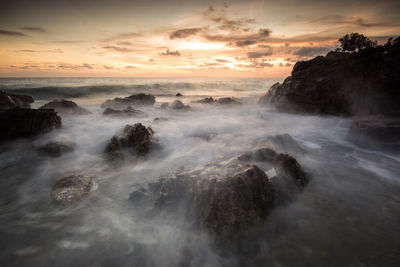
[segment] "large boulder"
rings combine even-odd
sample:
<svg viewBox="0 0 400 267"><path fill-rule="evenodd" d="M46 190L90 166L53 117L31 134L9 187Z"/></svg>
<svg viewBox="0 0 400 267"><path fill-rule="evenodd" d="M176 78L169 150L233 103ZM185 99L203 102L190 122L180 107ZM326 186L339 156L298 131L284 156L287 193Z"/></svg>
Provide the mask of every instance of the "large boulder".
<svg viewBox="0 0 400 267"><path fill-rule="evenodd" d="M264 220L275 205L283 203L285 195L286 189L282 187L287 184L299 190L307 184L308 178L295 159L285 154L279 154L269 149L264 149L215 163L211 163L186 171L182 170L161 179L149 185L131 193L130 200L138 207L142 208L148 205L151 209L164 210L173 214L180 211L191 224L208 229L219 238L230 238L235 236L246 235L261 226Z"/></svg>
<svg viewBox="0 0 400 267"><path fill-rule="evenodd" d="M78 201L87 196L91 189L93 185L93 177L86 175L73 175L61 179L53 186L51 194L52 199L58 203L64 206L68 206Z"/></svg>
<svg viewBox="0 0 400 267"><path fill-rule="evenodd" d="M105 150L106 154L113 158L122 158L125 152L132 155L143 156L150 152L153 147L154 149L155 143L153 136L153 131L150 127L146 127L140 123L137 123L133 125L126 125L121 135L118 136L116 135L111 138Z"/></svg>
<svg viewBox="0 0 400 267"><path fill-rule="evenodd" d="M0 110L5 110L15 108L30 108L30 104L34 102L34 100L31 96L25 95L10 94L0 90Z"/></svg>
<svg viewBox="0 0 400 267"><path fill-rule="evenodd" d="M73 150L74 145L72 143L64 142L50 142L38 148L38 149L41 153L51 157L59 157L66 153L74 151Z"/></svg>
<svg viewBox="0 0 400 267"><path fill-rule="evenodd" d="M122 110L113 109L111 108L106 108L103 113L104 116L123 117L141 117L145 115L145 113L139 110L136 110L129 106Z"/></svg>
<svg viewBox="0 0 400 267"><path fill-rule="evenodd" d="M111 100L107 100L103 103L101 105L102 108L112 108L116 109L125 108L129 106L145 106L150 105L150 106L154 105L155 101L155 97L153 95L149 94L139 93L141 94L136 94L123 98L118 98L118 97Z"/></svg>
<svg viewBox="0 0 400 267"><path fill-rule="evenodd" d="M175 100L175 101L171 103L170 108L176 110L186 110L190 109L190 106L188 105L183 104L180 100Z"/></svg>
<svg viewBox="0 0 400 267"><path fill-rule="evenodd" d="M40 133L48 132L56 128L61 127L61 117L53 110L27 109L21 109L17 108L15 109L11 109L1 112L0 113L0 140L14 139L21 137L25 137Z"/></svg>
<svg viewBox="0 0 400 267"><path fill-rule="evenodd" d="M395 46L380 46L376 48L354 53L329 52L325 57L319 56L309 61L296 62L290 77L286 78L282 84L278 83L274 84L264 96L260 98L259 103L273 106L280 111L293 112L301 112L315 114L338 115L350 116L355 115L374 115L379 114L391 116L400 116L400 106L397 101L400 97L400 74L400 45Z"/></svg>
<svg viewBox="0 0 400 267"><path fill-rule="evenodd" d="M63 115L86 115L91 114L91 112L83 108L78 106L77 104L72 101L62 99L60 100L54 100L40 107L40 109L53 109L57 111L59 113Z"/></svg>

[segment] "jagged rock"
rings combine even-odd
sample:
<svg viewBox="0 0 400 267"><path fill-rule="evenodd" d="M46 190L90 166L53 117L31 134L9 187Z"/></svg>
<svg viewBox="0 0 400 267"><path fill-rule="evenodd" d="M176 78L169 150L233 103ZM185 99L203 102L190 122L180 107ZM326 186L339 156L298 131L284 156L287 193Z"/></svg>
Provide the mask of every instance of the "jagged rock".
<svg viewBox="0 0 400 267"><path fill-rule="evenodd" d="M15 108L0 112L0 140L15 139L15 138L24 137L40 133L48 132L56 128L61 127L61 117L53 110L27 109L23 109Z"/></svg>
<svg viewBox="0 0 400 267"><path fill-rule="evenodd" d="M90 191L93 185L93 177L86 175L73 175L63 178L55 183L52 189L51 195L53 200L64 206L68 206L80 200L86 196Z"/></svg>
<svg viewBox="0 0 400 267"><path fill-rule="evenodd" d="M50 102L40 107L40 109L53 109L57 111L59 113L63 115L86 115L91 114L91 112L83 108L78 106L77 104L72 101L71 101L63 99L59 100L53 100Z"/></svg>
<svg viewBox="0 0 400 267"><path fill-rule="evenodd" d="M147 128L140 123L137 123L133 125L126 125L123 132L120 136L113 136L107 146L105 152L112 158L119 158L123 157L123 152L125 151L131 154L139 156L143 156L150 152L150 151L155 145L153 138L153 131L151 127L147 127Z"/></svg>
<svg viewBox="0 0 400 267"><path fill-rule="evenodd" d="M374 115L381 114L389 116L400 116L400 106L398 102L400 95L398 88L400 84L400 49L398 44L397 46L382 46L355 53L330 52L326 57L319 56L309 61L297 62L294 67L290 77L286 78L282 84L278 83L274 84L264 96L260 98L259 103L273 106L280 111L335 115Z"/></svg>
<svg viewBox="0 0 400 267"><path fill-rule="evenodd" d="M119 116L130 117L132 116L137 117L144 116L145 114L145 113L139 110L136 110L129 106L128 107L122 110L117 110L110 108L106 108L103 113L103 115L108 116Z"/></svg>
<svg viewBox="0 0 400 267"><path fill-rule="evenodd" d="M176 97L181 97L182 95L182 94L178 92L176 95Z"/></svg>
<svg viewBox="0 0 400 267"><path fill-rule="evenodd" d="M123 108L129 106L139 106L154 105L155 101L155 97L153 95L141 93L140 94L136 94L123 98L115 98L112 100L107 100L102 104L101 105L102 108L117 108L115 109Z"/></svg>
<svg viewBox="0 0 400 267"><path fill-rule="evenodd" d="M179 100L175 100L170 106L171 109L178 110L186 110L190 109L190 106L189 105L185 105Z"/></svg>
<svg viewBox="0 0 400 267"><path fill-rule="evenodd" d="M72 143L62 142L50 142L38 148L38 150L42 153L47 155L51 157L58 157L66 153L73 151L73 145Z"/></svg>
<svg viewBox="0 0 400 267"><path fill-rule="evenodd" d="M10 94L0 90L0 110L5 110L15 108L30 108L30 104L34 102L34 99L30 96L26 95L22 95Z"/></svg>
<svg viewBox="0 0 400 267"><path fill-rule="evenodd" d="M209 97L207 98L206 98L196 101L197 103L214 104L232 105L233 104L241 104L241 102L235 98L231 97L227 97L216 99L211 98L213 97Z"/></svg>
<svg viewBox="0 0 400 267"><path fill-rule="evenodd" d="M207 164L188 171L183 170L152 183L146 188L141 187L130 195L130 200L138 207L142 208L148 206L158 214L160 210L172 213L183 212L189 223L208 229L219 238L231 238L247 234L258 228L276 204L276 200L283 204L284 193L279 191L286 191L286 183L299 190L307 184L308 178L295 159L285 154L279 154L267 149L261 149L253 153L249 153L220 162ZM273 168L274 177L269 177L260 166L265 167L267 171Z"/></svg>

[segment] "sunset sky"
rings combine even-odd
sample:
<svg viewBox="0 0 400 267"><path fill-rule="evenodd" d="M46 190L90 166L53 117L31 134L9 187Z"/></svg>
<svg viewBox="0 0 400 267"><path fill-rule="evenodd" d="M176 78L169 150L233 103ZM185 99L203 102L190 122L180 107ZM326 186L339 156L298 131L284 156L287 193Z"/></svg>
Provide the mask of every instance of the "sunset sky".
<svg viewBox="0 0 400 267"><path fill-rule="evenodd" d="M95 1L83 0L25 0L4 0L0 5L0 77L20 76L33 77L72 76L189 77L283 77L289 74L294 62L325 54L338 46L337 39L346 33L360 32L382 43L389 37L400 35L400 1L337 0L333 1L307 0L254 1L146 0L99 0Z"/></svg>

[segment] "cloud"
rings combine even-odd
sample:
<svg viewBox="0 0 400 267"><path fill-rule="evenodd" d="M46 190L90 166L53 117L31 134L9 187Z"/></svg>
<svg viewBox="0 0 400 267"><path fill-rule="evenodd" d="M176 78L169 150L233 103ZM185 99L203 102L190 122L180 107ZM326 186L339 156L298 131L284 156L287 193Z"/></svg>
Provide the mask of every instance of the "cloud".
<svg viewBox="0 0 400 267"><path fill-rule="evenodd" d="M259 42L264 42L268 40L269 35L271 31L267 29L263 28L264 29L259 29L259 31L255 33L247 33L231 34L233 33L225 34L218 34L214 35L204 34L203 37L209 41L218 42L226 42L226 45L229 46L243 47L253 45L258 43Z"/></svg>
<svg viewBox="0 0 400 267"><path fill-rule="evenodd" d="M137 37L142 36L142 34L135 32L130 32L126 33L122 33L106 38L101 41L104 42L109 42L124 39L134 38Z"/></svg>
<svg viewBox="0 0 400 267"><path fill-rule="evenodd" d="M126 45L127 46L132 45L132 43L127 41L120 41L122 42L117 42L117 45Z"/></svg>
<svg viewBox="0 0 400 267"><path fill-rule="evenodd" d="M203 29L201 28L187 28L178 30L175 31L170 33L169 36L170 39L185 38L189 37L190 36L195 35Z"/></svg>
<svg viewBox="0 0 400 267"><path fill-rule="evenodd" d="M40 33L44 33L42 34L48 33L47 30L41 27L20 27L19 29L21 30L33 32Z"/></svg>
<svg viewBox="0 0 400 267"><path fill-rule="evenodd" d="M264 52L249 52L247 53L247 57L251 59L257 58L261 58L265 56L271 56L273 53L271 49L270 51Z"/></svg>
<svg viewBox="0 0 400 267"><path fill-rule="evenodd" d="M215 59L216 62L223 63L231 63L231 61L226 59Z"/></svg>
<svg viewBox="0 0 400 267"><path fill-rule="evenodd" d="M27 36L23 33L15 31L11 31L0 29L0 35L3 35L15 37L25 37Z"/></svg>
<svg viewBox="0 0 400 267"><path fill-rule="evenodd" d="M181 56L180 52L178 50L174 51L168 49L164 52L161 52L160 55L171 56Z"/></svg>
<svg viewBox="0 0 400 267"><path fill-rule="evenodd" d="M56 41L51 41L52 43L67 44L74 44L79 43L83 43L86 41L80 40L54 40Z"/></svg>
<svg viewBox="0 0 400 267"><path fill-rule="evenodd" d="M133 50L128 48L116 46L104 46L103 48L109 51L113 51L122 53L126 53L133 52Z"/></svg>
<svg viewBox="0 0 400 267"><path fill-rule="evenodd" d="M37 50L27 49L24 49L20 50L16 50L13 52L24 53L38 53L42 52L59 53L63 53L63 50L62 49L58 49L42 50Z"/></svg>
<svg viewBox="0 0 400 267"><path fill-rule="evenodd" d="M292 53L295 55L304 57L308 57L324 54L332 50L332 47L328 47L324 46L325 47L302 47Z"/></svg>
<svg viewBox="0 0 400 267"><path fill-rule="evenodd" d="M113 66L103 65L103 68L109 70L114 69L114 67Z"/></svg>
<svg viewBox="0 0 400 267"><path fill-rule="evenodd" d="M252 45L257 43L257 41L255 40L242 40L234 42L234 45L238 47L243 47ZM228 43L230 44L231 47L232 45L232 43Z"/></svg>

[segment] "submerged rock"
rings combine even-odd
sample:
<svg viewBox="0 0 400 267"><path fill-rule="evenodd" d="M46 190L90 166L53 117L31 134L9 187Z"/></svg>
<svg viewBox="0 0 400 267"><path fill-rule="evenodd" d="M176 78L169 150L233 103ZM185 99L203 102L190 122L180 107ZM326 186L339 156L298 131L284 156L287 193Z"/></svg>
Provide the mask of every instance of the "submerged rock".
<svg viewBox="0 0 400 267"><path fill-rule="evenodd" d="M86 196L90 191L93 185L93 177L86 175L73 175L61 179L53 186L51 194L53 200L64 206L68 206L80 200Z"/></svg>
<svg viewBox="0 0 400 267"><path fill-rule="evenodd" d="M186 110L190 109L190 106L189 105L185 105L179 100L175 100L170 106L171 109L178 110Z"/></svg>
<svg viewBox="0 0 400 267"><path fill-rule="evenodd" d="M48 132L56 128L61 127L61 117L53 110L27 109L17 109L11 109L1 112L0 113L0 140L14 139L21 137L27 137L36 134L41 133Z"/></svg>
<svg viewBox="0 0 400 267"><path fill-rule="evenodd" d="M122 110L118 110L110 108L106 108L103 113L103 115L108 116L113 116L120 117L118 116L129 117L133 117L131 116L137 117L144 116L145 114L145 113L139 110L136 110L129 106Z"/></svg>
<svg viewBox="0 0 400 267"><path fill-rule="evenodd" d="M31 96L25 95L10 94L0 90L0 110L4 110L16 108L30 108L30 104L34 102L34 100Z"/></svg>
<svg viewBox="0 0 400 267"><path fill-rule="evenodd" d="M162 117L156 117L156 119L155 117L153 121L155 122L164 121L168 121L168 118Z"/></svg>
<svg viewBox="0 0 400 267"><path fill-rule="evenodd" d="M400 44L389 46L380 46L376 48L354 53L329 52L325 57L319 56L309 61L296 62L290 77L286 78L282 84L275 83L259 101L260 104L271 105L280 111L293 112L300 112L316 114L339 115L351 116L356 115L375 115L380 114L390 116L400 116L400 106L398 102L400 95L398 88L400 83Z"/></svg>
<svg viewBox="0 0 400 267"><path fill-rule="evenodd" d="M118 109L119 108L123 108L129 106L143 106L150 105L150 106L154 105L155 101L155 97L153 95L149 94L139 93L141 94L136 94L123 98L115 98L112 100L107 100L102 104L101 105L102 108L114 108Z"/></svg>
<svg viewBox="0 0 400 267"><path fill-rule="evenodd" d="M78 106L77 104L72 101L71 101L63 99L59 100L53 100L50 102L40 107L40 109L53 109L57 111L59 113L63 115L86 115L91 114L91 112L83 108Z"/></svg>
<svg viewBox="0 0 400 267"><path fill-rule="evenodd" d="M74 151L73 150L73 145L72 143L62 142L50 142L38 148L38 150L42 153L47 155L51 157L58 157L66 153Z"/></svg>
<svg viewBox="0 0 400 267"><path fill-rule="evenodd" d="M143 156L149 153L152 148L154 147L155 143L153 139L153 131L150 127L146 127L140 123L137 123L133 125L126 125L121 135L117 136L113 136L110 140L107 146L105 151L107 155L111 156L111 158L119 158L123 157L123 152L125 151L131 154L139 156Z"/></svg>
<svg viewBox="0 0 400 267"><path fill-rule="evenodd" d="M176 95L176 97L181 97L182 95L182 94L178 92Z"/></svg>
<svg viewBox="0 0 400 267"><path fill-rule="evenodd" d="M130 200L142 209L147 205L152 209L161 210L175 214L180 211L191 224L209 229L216 237L232 239L252 232L258 228L276 204L280 204L283 196L279 190L286 190L286 182L299 190L305 186L308 180L306 175L295 159L285 154L279 154L267 149L257 151L216 163L212 163L187 171L181 171L150 184L147 189L141 188L130 195ZM263 168L267 169L270 177L266 173Z"/></svg>

